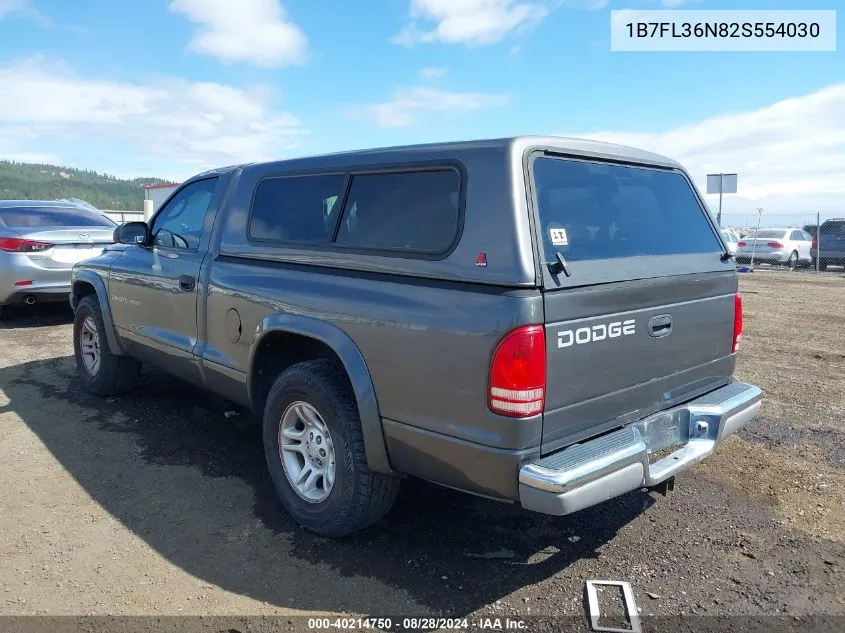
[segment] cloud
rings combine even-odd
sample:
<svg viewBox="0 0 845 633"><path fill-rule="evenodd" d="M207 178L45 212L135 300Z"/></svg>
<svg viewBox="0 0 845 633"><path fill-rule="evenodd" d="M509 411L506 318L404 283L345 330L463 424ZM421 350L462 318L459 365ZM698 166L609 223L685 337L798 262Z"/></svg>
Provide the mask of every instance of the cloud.
<svg viewBox="0 0 845 633"><path fill-rule="evenodd" d="M818 211L824 213L841 212L845 195L845 83L838 83L806 95L782 100L758 110L730 113L654 133L607 131L584 134L565 134L629 145L667 155L681 162L690 172L702 192L706 191L706 173L739 173L738 194L724 197L724 208L745 212L761 206L774 213Z"/></svg>
<svg viewBox="0 0 845 633"><path fill-rule="evenodd" d="M418 42L464 43L474 45L487 45L497 43L512 31L522 31L535 25L547 16L549 9L548 3L540 0L411 0L410 11L410 22L390 41L408 46ZM422 22L435 23L430 30L424 30L418 25Z"/></svg>
<svg viewBox="0 0 845 633"><path fill-rule="evenodd" d="M385 128L397 128L410 126L421 116L427 113L445 113L450 112L463 113L475 111L485 108L505 105L511 102L511 95L501 94L462 92L451 92L424 86L397 89L392 100L385 102L359 107L350 108L350 114L363 115L373 119L378 126Z"/></svg>
<svg viewBox="0 0 845 633"><path fill-rule="evenodd" d="M64 65L50 65L36 58L14 65L0 67L0 84L6 87L0 105L0 150L7 157L36 153L35 148L46 143L53 155L55 147L80 143L90 147L99 143L118 148L135 160L161 163L163 159L196 172L198 164L204 168L254 160L267 160L278 157L279 152L296 147L306 132L294 115L272 109L270 93L265 90L245 90L213 82L193 82L171 77L157 77L146 83L134 83L105 79L78 77ZM113 171L120 171L120 165L115 165Z"/></svg>
<svg viewBox="0 0 845 633"><path fill-rule="evenodd" d="M6 16L12 16L21 17L33 21L40 26L46 28L51 28L56 26L54 22L47 16L36 8L30 0L0 0L0 19ZM80 30L72 27L66 27L72 30Z"/></svg>
<svg viewBox="0 0 845 633"><path fill-rule="evenodd" d="M188 48L200 54L209 55L226 62L246 62L260 67L271 68L304 63L307 57L308 40L300 28L288 19L280 0L189 0L172 0L169 6L170 11L184 15L199 27Z"/></svg>
<svg viewBox="0 0 845 633"><path fill-rule="evenodd" d="M28 0L0 0L0 19L5 15L24 11L28 9Z"/></svg>
<svg viewBox="0 0 845 633"><path fill-rule="evenodd" d="M427 67L420 70L419 74L426 79L436 79L441 77L447 72L446 68L431 67Z"/></svg>

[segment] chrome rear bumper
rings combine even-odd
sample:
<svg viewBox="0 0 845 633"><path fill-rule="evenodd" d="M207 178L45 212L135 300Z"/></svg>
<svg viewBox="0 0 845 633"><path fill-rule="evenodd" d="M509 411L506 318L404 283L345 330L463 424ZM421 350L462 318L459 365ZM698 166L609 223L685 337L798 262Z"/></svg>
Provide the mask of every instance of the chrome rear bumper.
<svg viewBox="0 0 845 633"><path fill-rule="evenodd" d="M519 493L521 505L526 509L552 515L568 514L636 489L655 486L706 458L722 440L742 428L755 417L762 403L763 392L756 386L734 382L681 406L663 411L603 436L570 447L521 467L519 475ZM653 453L677 446L676 451L654 462Z"/></svg>

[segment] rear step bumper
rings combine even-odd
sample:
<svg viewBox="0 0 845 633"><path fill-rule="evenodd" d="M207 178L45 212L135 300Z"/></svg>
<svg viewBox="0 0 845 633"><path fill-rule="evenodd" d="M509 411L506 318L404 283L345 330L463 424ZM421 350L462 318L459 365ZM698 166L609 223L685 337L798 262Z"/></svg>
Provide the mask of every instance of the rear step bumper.
<svg viewBox="0 0 845 633"><path fill-rule="evenodd" d="M597 504L630 491L658 485L707 457L720 442L743 427L755 417L762 403L763 391L756 386L734 382L681 406L660 412L613 432L568 448L521 467L519 477L519 494L521 504L525 509L551 515L565 515ZM653 453L677 446L670 455L653 461Z"/></svg>

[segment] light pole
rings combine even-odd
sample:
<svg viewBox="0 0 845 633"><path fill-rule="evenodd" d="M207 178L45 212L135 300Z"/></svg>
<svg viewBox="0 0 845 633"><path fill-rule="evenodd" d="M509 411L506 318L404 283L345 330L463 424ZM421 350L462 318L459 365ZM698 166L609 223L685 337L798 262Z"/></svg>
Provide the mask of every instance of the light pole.
<svg viewBox="0 0 845 633"><path fill-rule="evenodd" d="M756 235L759 231L761 222L762 215L765 209L761 207L757 208L758 216L758 221L757 228L755 232L754 243L752 247L752 255L750 265L751 270L755 269L754 268L754 261L756 250L756 246L757 240Z"/></svg>

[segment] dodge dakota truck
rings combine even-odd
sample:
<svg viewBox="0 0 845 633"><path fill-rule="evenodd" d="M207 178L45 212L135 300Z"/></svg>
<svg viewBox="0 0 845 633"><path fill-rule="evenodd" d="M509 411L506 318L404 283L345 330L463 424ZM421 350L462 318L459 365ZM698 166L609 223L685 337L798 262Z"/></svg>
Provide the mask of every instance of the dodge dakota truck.
<svg viewBox="0 0 845 633"><path fill-rule="evenodd" d="M676 474L697 463L756 416L763 395L760 389L732 378L742 333L742 303L734 261L719 229L684 167L669 158L628 147L562 137L521 137L375 149L227 167L198 174L178 187L147 223L130 222L115 229L113 247L74 266L70 300L75 312L73 343L80 378L88 391L103 397L129 393L139 379L142 365L170 374L251 409L262 423L265 461L282 504L299 525L333 538L368 528L388 513L403 478L414 477L550 515L570 514L628 492L670 486Z"/></svg>

